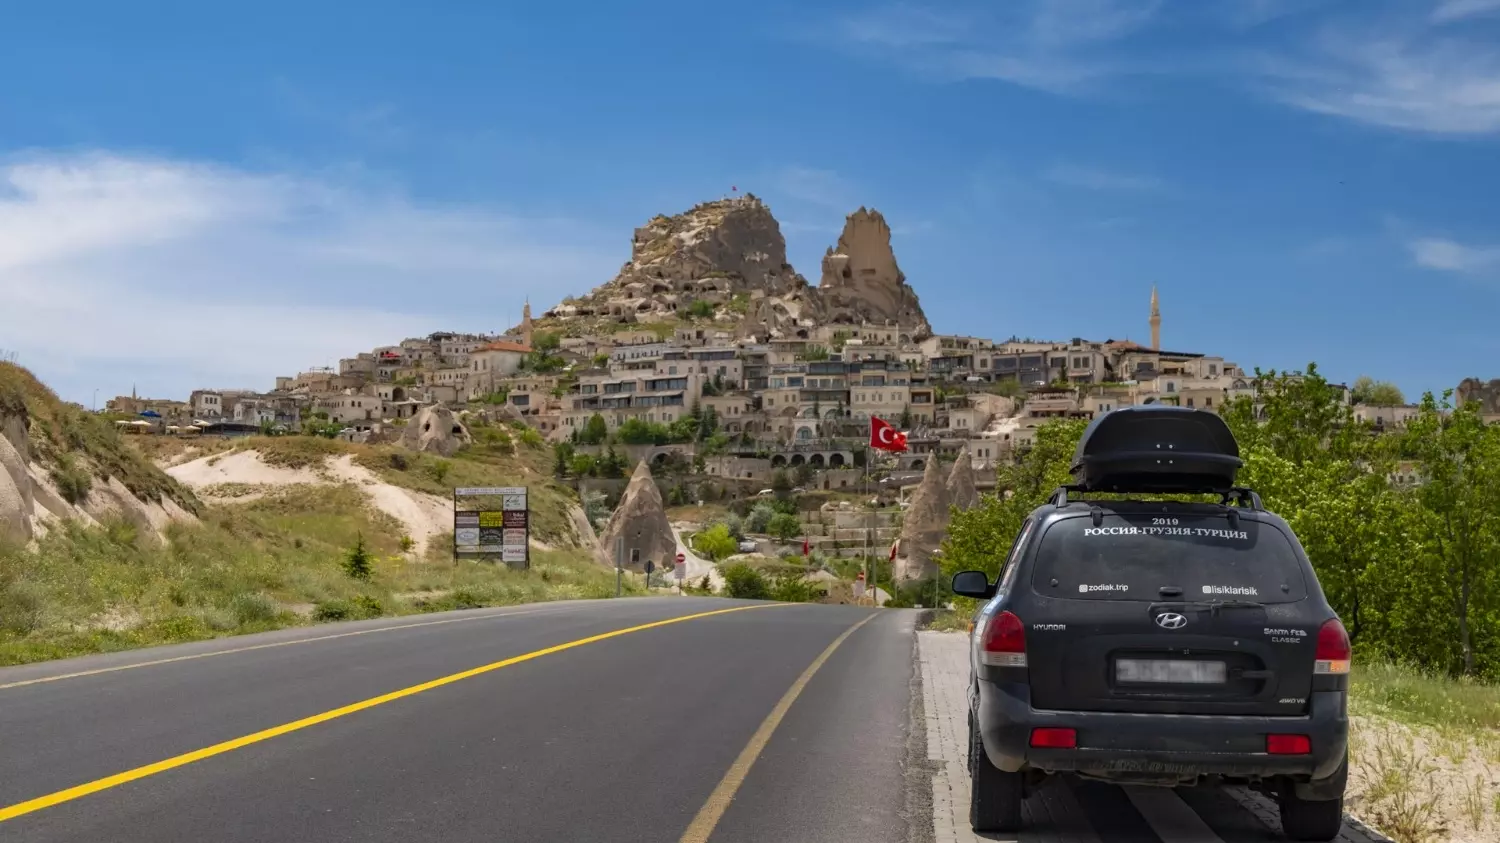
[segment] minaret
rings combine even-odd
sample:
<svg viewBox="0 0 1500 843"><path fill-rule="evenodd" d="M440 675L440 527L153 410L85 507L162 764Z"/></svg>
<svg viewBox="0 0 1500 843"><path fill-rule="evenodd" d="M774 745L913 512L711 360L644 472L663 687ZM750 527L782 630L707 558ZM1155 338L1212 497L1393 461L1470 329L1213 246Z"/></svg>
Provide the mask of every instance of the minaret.
<svg viewBox="0 0 1500 843"><path fill-rule="evenodd" d="M1151 333L1151 346L1153 350L1160 350L1160 325L1161 321L1158 296L1156 287L1153 286L1151 297L1151 305L1149 322Z"/></svg>
<svg viewBox="0 0 1500 843"><path fill-rule="evenodd" d="M533 327L531 311L528 298L523 307L523 317L521 325L521 331L523 344L531 348L533 337Z"/></svg>

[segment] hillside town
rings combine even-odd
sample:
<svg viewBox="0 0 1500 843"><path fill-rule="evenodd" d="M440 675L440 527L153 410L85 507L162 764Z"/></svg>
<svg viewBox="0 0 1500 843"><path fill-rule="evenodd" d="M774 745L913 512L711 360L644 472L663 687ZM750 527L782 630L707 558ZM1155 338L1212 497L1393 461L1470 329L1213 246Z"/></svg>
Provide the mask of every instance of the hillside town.
<svg viewBox="0 0 1500 843"><path fill-rule="evenodd" d="M392 436L424 407L440 404L462 415L524 422L549 441L599 450L607 442L636 447L631 456L662 462L678 454L699 472L751 494L770 482L777 469L799 470L799 481L827 490L857 487L870 418L886 419L907 433L908 448L887 468L898 482L913 483L929 462L968 457L982 490L993 485L993 467L1030 446L1040 425L1053 418L1089 418L1120 407L1158 403L1215 411L1237 397L1254 394L1253 376L1242 365L1206 351L1174 349L1163 342L1164 314L1156 289L1143 296L1142 323L1149 345L1123 339L1005 340L934 333L892 252L890 227L879 212L862 208L847 217L840 241L823 256L821 283L812 286L787 263L780 227L760 199L747 195L705 203L675 217L657 217L634 233L631 258L614 279L581 298L570 298L535 319L528 302L521 323L504 335L437 333L355 353L337 364L276 378L269 391L202 387L182 400L120 396L106 404L137 431L184 435L314 431L364 442ZM1339 387L1356 416L1381 429L1398 428L1417 412L1415 404L1358 402L1350 386ZM1458 397L1481 399L1490 418L1500 417L1497 383L1461 383Z"/></svg>

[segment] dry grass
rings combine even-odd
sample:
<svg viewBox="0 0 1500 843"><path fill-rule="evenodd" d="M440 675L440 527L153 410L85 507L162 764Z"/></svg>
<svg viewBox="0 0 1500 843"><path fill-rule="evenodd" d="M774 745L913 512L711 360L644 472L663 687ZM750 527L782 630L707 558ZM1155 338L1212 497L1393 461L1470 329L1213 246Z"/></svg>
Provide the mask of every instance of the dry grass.
<svg viewBox="0 0 1500 843"><path fill-rule="evenodd" d="M402 529L394 520L370 507L362 492L351 486L284 486L251 501L208 509L200 524L172 526L168 546L146 540L127 524L108 524L104 530L71 525L48 534L35 549L0 548L0 664L21 663L95 652L253 632L310 622L560 599L611 596L615 574L578 551L534 551L531 571L514 571L492 562L455 561L444 552L452 543L436 541L426 560L412 561L401 552ZM367 583L345 575L341 562L360 539L374 556L373 577ZM629 582L628 592L640 593L639 584Z"/></svg>
<svg viewBox="0 0 1500 843"><path fill-rule="evenodd" d="M1436 676L1397 665L1361 664L1356 670L1351 696L1352 711L1350 810L1400 843L1493 843L1500 835L1500 687Z"/></svg>
<svg viewBox="0 0 1500 843"><path fill-rule="evenodd" d="M114 477L143 501L158 502L169 498L190 512L201 512L201 504L192 493L163 473L137 449L129 445L110 420L75 405L63 402L27 370L10 363L0 362L0 412L12 415L24 413L29 421L28 438L33 460L51 468L60 485L82 485L80 491L86 494L90 479ZM79 484L63 484L61 475L79 475Z"/></svg>

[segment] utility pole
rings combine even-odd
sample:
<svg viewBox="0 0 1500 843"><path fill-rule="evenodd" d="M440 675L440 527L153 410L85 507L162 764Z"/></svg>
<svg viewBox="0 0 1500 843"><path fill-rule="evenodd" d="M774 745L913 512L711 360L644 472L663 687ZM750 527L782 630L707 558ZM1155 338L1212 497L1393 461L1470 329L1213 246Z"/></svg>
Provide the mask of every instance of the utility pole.
<svg viewBox="0 0 1500 843"><path fill-rule="evenodd" d="M624 547L624 537L620 536L616 538L614 550L617 576L616 598L622 597L623 581Z"/></svg>

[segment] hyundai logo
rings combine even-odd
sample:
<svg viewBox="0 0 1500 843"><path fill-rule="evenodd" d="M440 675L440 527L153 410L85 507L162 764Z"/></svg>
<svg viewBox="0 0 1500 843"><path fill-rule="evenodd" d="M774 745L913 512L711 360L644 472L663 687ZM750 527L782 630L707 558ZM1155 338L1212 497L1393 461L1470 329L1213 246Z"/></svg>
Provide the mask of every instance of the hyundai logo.
<svg viewBox="0 0 1500 843"><path fill-rule="evenodd" d="M1183 628L1187 624L1187 619L1184 615L1173 612L1165 612L1156 616L1156 624L1164 629L1175 630Z"/></svg>

